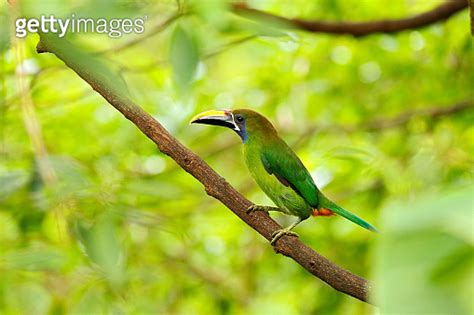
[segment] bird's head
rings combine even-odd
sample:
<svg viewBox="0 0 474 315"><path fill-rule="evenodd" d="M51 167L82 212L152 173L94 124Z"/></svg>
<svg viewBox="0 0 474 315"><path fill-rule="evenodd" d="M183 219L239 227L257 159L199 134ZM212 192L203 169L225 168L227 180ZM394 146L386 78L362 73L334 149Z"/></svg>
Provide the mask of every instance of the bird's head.
<svg viewBox="0 0 474 315"><path fill-rule="evenodd" d="M234 110L212 110L201 113L193 117L190 122L191 123L214 125L223 126L234 130L241 138L243 143L246 143L250 136L270 136L276 134L276 130L272 125L265 117L254 111L246 109L238 109Z"/></svg>

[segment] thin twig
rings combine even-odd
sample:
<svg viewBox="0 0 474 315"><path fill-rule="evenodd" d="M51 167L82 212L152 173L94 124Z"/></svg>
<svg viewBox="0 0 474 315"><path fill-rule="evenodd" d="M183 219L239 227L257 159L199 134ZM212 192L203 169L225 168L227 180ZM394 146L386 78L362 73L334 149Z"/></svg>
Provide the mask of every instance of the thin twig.
<svg viewBox="0 0 474 315"><path fill-rule="evenodd" d="M381 131L402 126L416 118L427 117L434 119L438 119L447 115L450 115L465 111L474 109L474 102L471 100L465 100L449 106L440 106L416 109L403 112L392 118L377 118L367 122L363 122L356 125L312 125L303 132L294 145L294 146L298 146L302 144L306 138L317 132L319 133L340 132L352 133L360 131Z"/></svg>
<svg viewBox="0 0 474 315"><path fill-rule="evenodd" d="M184 13L178 13L168 18L168 19L154 27L142 36L132 39L120 45L100 51L94 53L98 55L109 53L115 53L132 47L142 42L151 37L156 35L164 30L175 21L184 15Z"/></svg>
<svg viewBox="0 0 474 315"><path fill-rule="evenodd" d="M468 4L466 0L450 0L429 11L409 17L400 19L371 21L367 22L333 22L327 21L307 20L296 18L288 18L249 7L247 4L241 2L233 4L232 8L235 13L257 19L263 19L292 27L298 29L310 32L320 33L343 34L352 35L358 37L376 33L392 33L410 29L420 28L446 19L457 12L466 8Z"/></svg>
<svg viewBox="0 0 474 315"><path fill-rule="evenodd" d="M376 119L368 123L361 124L357 126L348 128L345 130L352 132L356 131L361 129L370 131L387 129L397 127L405 124L409 122L413 119L420 117L429 117L434 119L439 118L443 116L449 115L470 109L474 109L474 102L471 100L466 100L447 107L446 106L442 106L427 108L417 109L409 111L402 113L397 116L393 118L387 119Z"/></svg>
<svg viewBox="0 0 474 315"><path fill-rule="evenodd" d="M257 35L248 35L225 44L203 55L202 60L203 58L203 60L212 58L221 53L233 47L254 39L258 37Z"/></svg>

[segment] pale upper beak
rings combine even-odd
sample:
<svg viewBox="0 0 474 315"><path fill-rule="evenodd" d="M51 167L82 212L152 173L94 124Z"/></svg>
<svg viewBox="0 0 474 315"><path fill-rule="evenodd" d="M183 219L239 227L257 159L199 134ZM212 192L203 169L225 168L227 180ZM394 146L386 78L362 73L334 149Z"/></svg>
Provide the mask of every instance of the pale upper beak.
<svg viewBox="0 0 474 315"><path fill-rule="evenodd" d="M234 120L234 116L231 110L209 110L196 115L191 119L190 123L213 125L222 126L230 128L234 130L239 131L240 130Z"/></svg>

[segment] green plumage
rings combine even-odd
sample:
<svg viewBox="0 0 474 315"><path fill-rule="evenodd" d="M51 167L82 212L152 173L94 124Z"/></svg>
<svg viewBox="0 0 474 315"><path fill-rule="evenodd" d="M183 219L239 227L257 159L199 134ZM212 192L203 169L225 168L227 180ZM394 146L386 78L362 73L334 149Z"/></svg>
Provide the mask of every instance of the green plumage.
<svg viewBox="0 0 474 315"><path fill-rule="evenodd" d="M303 220L312 215L314 209L328 209L363 227L372 231L377 230L367 222L339 206L327 198L319 191L306 167L292 150L278 135L275 129L267 119L255 112L247 110L233 110L234 115L240 114L245 117L247 138L244 144L244 154L246 164L253 178L270 199L286 214L297 216Z"/></svg>
<svg viewBox="0 0 474 315"><path fill-rule="evenodd" d="M256 133L249 133L248 139L244 145L244 153L245 161L251 175L265 193L284 213L306 219L311 215L318 202L318 196L312 179L308 172L297 157L283 141L275 135L268 135L262 138L257 131Z"/></svg>

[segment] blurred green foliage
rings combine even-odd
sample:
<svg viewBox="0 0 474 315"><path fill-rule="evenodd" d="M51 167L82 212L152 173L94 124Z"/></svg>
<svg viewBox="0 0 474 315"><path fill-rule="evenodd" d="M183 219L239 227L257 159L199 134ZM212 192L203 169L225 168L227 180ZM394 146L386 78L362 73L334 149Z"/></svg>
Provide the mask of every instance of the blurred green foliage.
<svg viewBox="0 0 474 315"><path fill-rule="evenodd" d="M30 16L53 13L62 16L147 17L145 34L131 34L115 40L99 34L72 34L68 39L93 53L125 45L123 49L100 54L113 67L102 72L119 91L128 89L133 99L166 126L179 140L196 152L254 203L271 204L249 177L242 160L239 138L230 131L187 124L194 113L213 108L248 107L267 115L293 147L327 195L374 224L383 232L376 236L338 217L310 219L296 229L303 241L333 261L359 275L375 279L374 296L378 309L332 290L289 259L275 255L269 244L215 200L206 195L201 185L162 154L143 135L52 54L36 55L37 34L17 42L2 26L0 42L0 314L178 313L283 314L323 314L412 313L429 311L465 314L472 305L472 199L473 113L472 109L441 115L419 115L397 126L365 129L373 120L388 120L411 111L450 106L463 101L472 101L472 47L467 10L442 23L393 35L375 35L359 38L299 32L253 21L231 14L224 2L178 1L144 1L51 1L42 7L31 1L22 1L19 15ZM440 1L265 1L249 1L250 5L289 17L340 20L364 20L406 16L434 8ZM158 33L132 45L127 42L143 37L174 14L191 9L196 13L182 16ZM0 4L0 24L14 15L5 1ZM26 80L30 96L20 97L19 80ZM27 126L37 120L42 134L27 132ZM89 63L85 54L80 61L96 72L102 70ZM276 214L277 220L286 225L293 219ZM37 141L43 142L48 154L39 152ZM44 176L49 167L53 177ZM28 98L34 110L27 110Z"/></svg>
<svg viewBox="0 0 474 315"><path fill-rule="evenodd" d="M412 204L410 208L400 202L385 209L382 217L385 233L381 236L377 247L375 271L377 281L375 293L382 310L389 314L468 314L472 312L473 262L472 247L474 243L474 236L472 232L472 188L454 192L447 191L435 199L431 196L427 196Z"/></svg>

